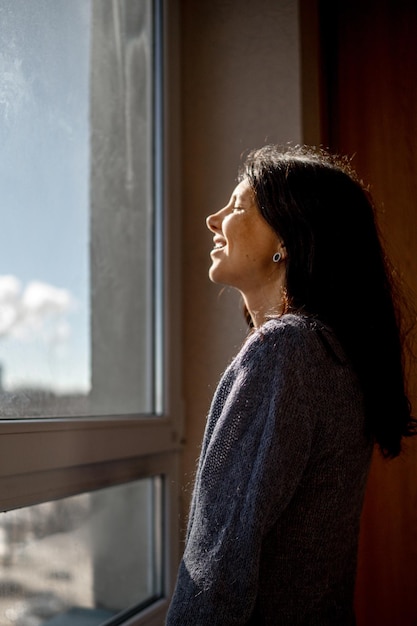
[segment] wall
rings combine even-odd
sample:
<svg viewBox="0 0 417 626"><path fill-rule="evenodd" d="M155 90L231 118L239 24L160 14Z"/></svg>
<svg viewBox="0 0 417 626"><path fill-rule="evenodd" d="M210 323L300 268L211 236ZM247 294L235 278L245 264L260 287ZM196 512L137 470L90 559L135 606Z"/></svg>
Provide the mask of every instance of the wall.
<svg viewBox="0 0 417 626"><path fill-rule="evenodd" d="M91 162L90 193L91 340L92 390L90 396L92 414L113 415L152 411L152 373L150 337L151 311L149 291L152 236L151 211L152 193L149 183L152 178L150 107L151 76L149 71L151 18L151 2L132 3L125 0L110 4L95 0L92 4L92 32L90 90ZM94 600L97 606L113 610L120 610L134 604L149 593L149 575L150 499L149 484L145 481L113 492L111 496L101 491L91 494L92 516L92 545L94 576ZM118 558L112 558L109 552L110 539L113 553ZM142 577L132 574L141 571Z"/></svg>
<svg viewBox="0 0 417 626"><path fill-rule="evenodd" d="M152 189L149 183L152 179L151 87L150 54L152 43L149 39L152 3L131 3L124 1L108 4L99 0L92 3L92 30L90 92L91 160L90 191L91 214L90 223L91 343L91 398L94 414L133 414L139 410L145 412L152 410L152 381L150 359L153 348L150 344L151 308L149 295L150 291L152 231L151 215ZM110 78L103 81L103 74Z"/></svg>
<svg viewBox="0 0 417 626"><path fill-rule="evenodd" d="M183 337L185 424L186 445L183 460L184 489L183 494L183 510L187 510L195 467L209 403L220 374L239 347L245 332L238 295L210 283L207 276L212 238L205 226L205 217L226 204L236 183L237 170L242 151L268 143L301 142L300 69L297 1L288 0L184 0L181 4L182 137L183 169L183 215L182 240L183 262Z"/></svg>

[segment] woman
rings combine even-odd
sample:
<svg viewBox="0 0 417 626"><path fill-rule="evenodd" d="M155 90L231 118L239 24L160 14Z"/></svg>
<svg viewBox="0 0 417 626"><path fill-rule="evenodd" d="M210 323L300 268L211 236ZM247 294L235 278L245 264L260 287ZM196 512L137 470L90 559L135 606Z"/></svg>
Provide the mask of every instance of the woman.
<svg viewBox="0 0 417 626"><path fill-rule="evenodd" d="M250 153L229 203L206 221L214 236L210 277L214 282L233 286L241 292L251 332L243 347L223 375L211 405L198 468L188 526L187 541L167 621L168 625L191 626L242 624L340 626L354 624L353 599L360 514L373 445L377 444L387 458L400 454L402 438L413 434L415 425L404 388L400 331L390 284L390 275L377 233L371 199L347 164L319 151L268 146Z"/></svg>

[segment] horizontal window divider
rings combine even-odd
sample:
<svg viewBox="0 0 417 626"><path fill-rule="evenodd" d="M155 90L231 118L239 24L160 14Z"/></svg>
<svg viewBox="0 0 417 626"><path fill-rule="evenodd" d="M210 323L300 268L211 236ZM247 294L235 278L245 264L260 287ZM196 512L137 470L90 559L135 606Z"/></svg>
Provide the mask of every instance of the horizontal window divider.
<svg viewBox="0 0 417 626"><path fill-rule="evenodd" d="M173 484L178 454L174 452L160 454L150 455L100 463L95 463L73 467L33 472L17 475L0 477L0 508L1 512L63 498L137 480L154 476L164 476L168 484Z"/></svg>
<svg viewBox="0 0 417 626"><path fill-rule="evenodd" d="M134 427L167 423L171 420L171 417L166 415L150 414L134 414L130 415L80 416L46 417L37 417L9 419L0 419L0 434L11 432L17 432L21 431L28 432L34 431L39 432L40 428L45 431L68 430L72 430L90 428L112 428L117 429L121 426L130 426Z"/></svg>
<svg viewBox="0 0 417 626"><path fill-rule="evenodd" d="M146 457L162 453L174 452L180 448L179 435L175 421L167 418L139 419L122 419L113 420L53 420L0 423L0 477L68 468L142 456Z"/></svg>

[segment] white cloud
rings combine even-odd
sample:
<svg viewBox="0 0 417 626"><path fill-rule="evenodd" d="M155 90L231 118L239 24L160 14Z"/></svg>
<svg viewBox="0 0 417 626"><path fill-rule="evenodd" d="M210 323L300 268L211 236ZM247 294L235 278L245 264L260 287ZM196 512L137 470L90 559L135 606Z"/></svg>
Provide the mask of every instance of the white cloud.
<svg viewBox="0 0 417 626"><path fill-rule="evenodd" d="M24 308L27 312L37 316L47 315L53 313L63 313L71 309L72 301L71 295L67 289L60 289L48 284L36 281L33 281L28 284L23 293L22 298L22 303Z"/></svg>
<svg viewBox="0 0 417 626"><path fill-rule="evenodd" d="M38 281L30 281L23 290L21 283L14 275L2 275L0 279L0 337L12 337L22 340L30 340L40 336L54 343L66 342L70 333L70 327L66 319L68 313L75 308L76 303L69 290L56 287L52 285Z"/></svg>
<svg viewBox="0 0 417 626"><path fill-rule="evenodd" d="M21 285L19 281L16 277L9 275L0 276L0 337L11 332L14 326L16 325L19 314L20 304L20 297Z"/></svg>

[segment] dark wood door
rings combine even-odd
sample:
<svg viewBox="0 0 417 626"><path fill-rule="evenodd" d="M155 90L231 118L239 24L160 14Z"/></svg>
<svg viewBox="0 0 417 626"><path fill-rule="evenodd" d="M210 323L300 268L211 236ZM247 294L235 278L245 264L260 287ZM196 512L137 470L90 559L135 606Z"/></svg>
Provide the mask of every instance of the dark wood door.
<svg viewBox="0 0 417 626"><path fill-rule="evenodd" d="M323 81L323 131L322 142L338 152L354 155L354 163L359 173L371 186L371 190L380 210L379 221L387 249L412 292L407 292L408 299L416 306L417 278L417 2L413 0L351 0L319 3ZM356 597L358 626L417 626L417 442L413 441L402 458L388 462L375 455L366 495L362 524ZM411 374L411 390L415 413L417 413L417 372L415 366ZM378 315L377 311L361 311L360 301L353 304L352 315ZM352 241L352 255L356 249Z"/></svg>

